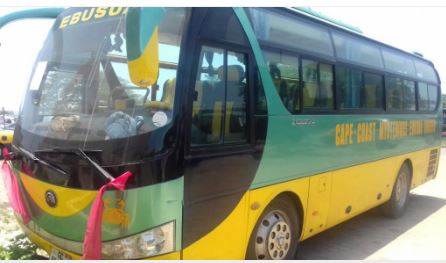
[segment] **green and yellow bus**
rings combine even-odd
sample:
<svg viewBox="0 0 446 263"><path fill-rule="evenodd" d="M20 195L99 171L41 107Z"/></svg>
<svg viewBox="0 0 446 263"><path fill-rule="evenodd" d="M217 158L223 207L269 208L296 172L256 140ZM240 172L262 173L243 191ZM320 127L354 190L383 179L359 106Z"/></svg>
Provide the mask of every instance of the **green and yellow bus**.
<svg viewBox="0 0 446 263"><path fill-rule="evenodd" d="M295 8L152 8L95 7L91 8L70 8L40 16L56 19L39 54L22 104L9 159L31 219L27 224L18 219L28 237L55 258L81 258L84 253L84 238L92 204L102 186L127 171L132 172L125 191L109 190L105 192L102 222L102 259L290 259L295 257L298 243L374 207L381 206L384 213L392 217L401 216L407 206L409 190L436 177L441 141L440 79L432 63L419 55L409 53L363 36L355 29Z"/></svg>

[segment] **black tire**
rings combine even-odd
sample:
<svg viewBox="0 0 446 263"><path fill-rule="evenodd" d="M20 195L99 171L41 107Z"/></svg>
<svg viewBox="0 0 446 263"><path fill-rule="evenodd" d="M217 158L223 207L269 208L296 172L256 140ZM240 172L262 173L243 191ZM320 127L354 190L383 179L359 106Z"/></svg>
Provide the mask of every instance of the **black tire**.
<svg viewBox="0 0 446 263"><path fill-rule="evenodd" d="M274 199L262 213L251 234L246 255L246 259L257 260L284 259L288 260L295 259L296 255L300 230L299 219L296 208L288 197L284 196Z"/></svg>
<svg viewBox="0 0 446 263"><path fill-rule="evenodd" d="M399 171L398 175L393 187L392 194L390 200L385 203L381 208L382 212L385 216L393 218L397 218L401 217L404 213L408 204L410 187L411 183L411 170L408 164L404 163L401 167Z"/></svg>

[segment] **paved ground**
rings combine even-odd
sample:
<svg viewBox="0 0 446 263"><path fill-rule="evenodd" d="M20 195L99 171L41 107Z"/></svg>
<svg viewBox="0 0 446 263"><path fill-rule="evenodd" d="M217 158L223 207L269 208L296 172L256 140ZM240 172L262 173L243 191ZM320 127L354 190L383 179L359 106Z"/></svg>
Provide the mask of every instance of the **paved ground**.
<svg viewBox="0 0 446 263"><path fill-rule="evenodd" d="M298 259L305 259L420 259L446 259L446 148L443 148L439 171L436 179L425 184L412 191L408 208L405 215L399 219L389 219L381 216L373 210L350 220L320 234L301 243ZM3 182L0 182L0 245L5 245L6 237L12 237L20 231L13 218L3 186Z"/></svg>
<svg viewBox="0 0 446 263"><path fill-rule="evenodd" d="M423 260L427 259L446 260L446 148L442 148L442 152L439 170L436 179L428 182L412 191L407 211L403 217L398 219L389 219L381 216L378 212L373 210L354 218L301 243L298 256L299 259L370 259L379 260L394 259L403 260L414 259Z"/></svg>

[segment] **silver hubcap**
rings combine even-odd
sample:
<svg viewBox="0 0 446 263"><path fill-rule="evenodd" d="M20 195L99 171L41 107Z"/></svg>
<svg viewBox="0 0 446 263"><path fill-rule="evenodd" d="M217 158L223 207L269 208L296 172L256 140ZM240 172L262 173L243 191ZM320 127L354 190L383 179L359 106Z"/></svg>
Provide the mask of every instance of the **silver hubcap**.
<svg viewBox="0 0 446 263"><path fill-rule="evenodd" d="M255 242L255 253L257 259L265 259L270 258L276 260L284 259L289 251L291 244L292 237L291 234L291 230L287 218L281 211L272 211L267 215L263 218L258 229Z"/></svg>
<svg viewBox="0 0 446 263"><path fill-rule="evenodd" d="M401 174L398 177L396 184L396 195L395 195L398 205L401 206L403 205L407 196L408 185L407 182L407 178L406 174Z"/></svg>

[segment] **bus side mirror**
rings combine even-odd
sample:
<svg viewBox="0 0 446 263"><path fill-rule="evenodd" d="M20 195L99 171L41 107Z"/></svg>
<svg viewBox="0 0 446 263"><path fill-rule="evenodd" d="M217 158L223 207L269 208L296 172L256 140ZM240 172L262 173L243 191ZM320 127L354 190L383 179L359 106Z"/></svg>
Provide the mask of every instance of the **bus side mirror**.
<svg viewBox="0 0 446 263"><path fill-rule="evenodd" d="M158 43L158 30L159 24L164 14L164 9L160 8L135 8L129 7L126 17L126 42L128 65L128 69L131 81L136 85L140 87L145 88L154 84L158 77L159 66Z"/></svg>

